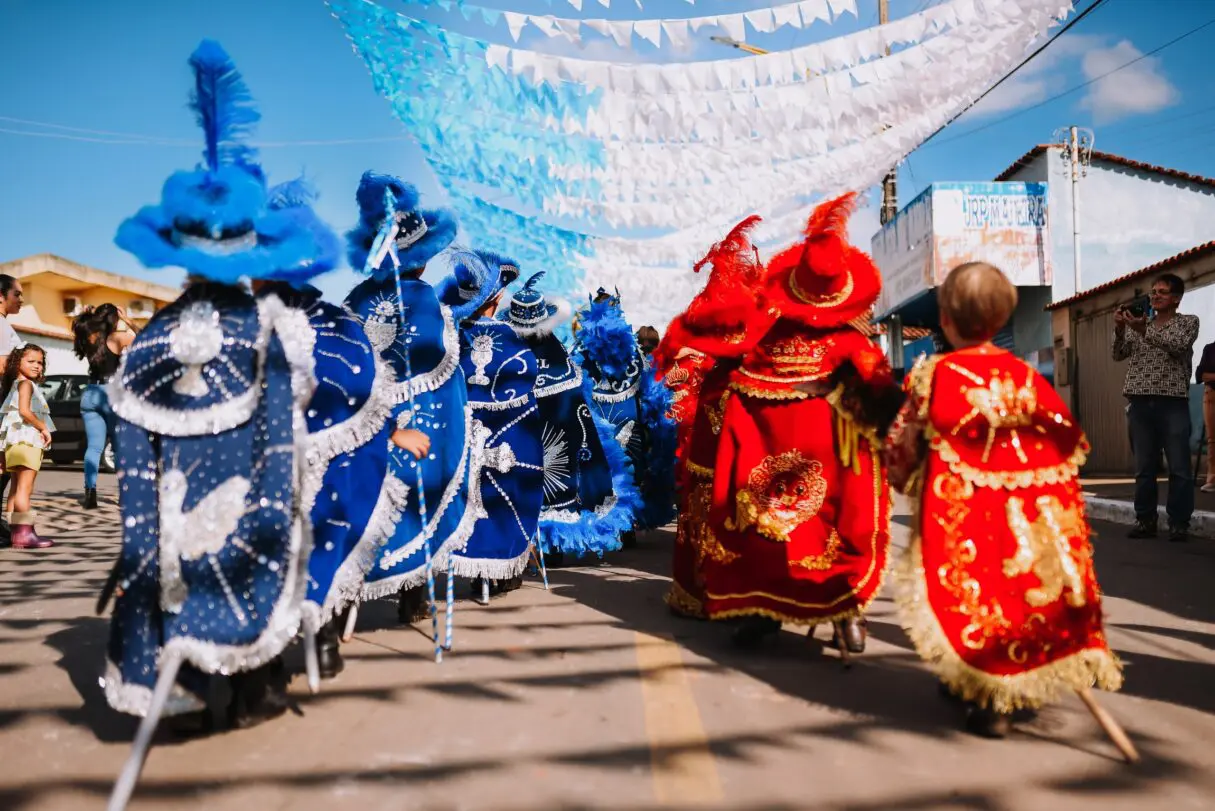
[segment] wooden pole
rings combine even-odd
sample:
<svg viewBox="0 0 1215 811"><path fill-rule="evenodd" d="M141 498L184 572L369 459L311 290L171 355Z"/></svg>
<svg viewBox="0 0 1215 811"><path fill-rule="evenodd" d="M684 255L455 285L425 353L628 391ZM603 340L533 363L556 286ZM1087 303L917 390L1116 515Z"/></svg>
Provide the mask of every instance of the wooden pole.
<svg viewBox="0 0 1215 811"><path fill-rule="evenodd" d="M1140 759L1136 749L1125 732L1115 719L1102 707L1098 704L1090 688L1085 687L1076 691L1080 698L1105 732L1119 750L1128 763L1137 763Z"/></svg>

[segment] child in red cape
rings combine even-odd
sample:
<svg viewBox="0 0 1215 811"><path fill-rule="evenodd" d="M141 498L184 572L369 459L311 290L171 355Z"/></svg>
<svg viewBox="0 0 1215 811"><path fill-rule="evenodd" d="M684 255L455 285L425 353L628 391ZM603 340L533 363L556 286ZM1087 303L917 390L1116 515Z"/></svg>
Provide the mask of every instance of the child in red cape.
<svg viewBox="0 0 1215 811"><path fill-rule="evenodd" d="M1118 689L1122 681L1120 665L1108 646L1103 630L1100 592L1093 568L1090 532L1077 474L1089 447L1083 433L1050 384L1027 364L989 342L1008 320L1017 302L1016 289L998 269L982 262L955 267L938 292L942 330L955 351L922 359L906 379L908 398L887 440L886 456L893 486L918 498L918 512L912 542L895 576L901 620L920 654L933 668L950 694L970 703L968 729L986 737L1004 737L1013 710L1039 707L1064 689Z"/></svg>

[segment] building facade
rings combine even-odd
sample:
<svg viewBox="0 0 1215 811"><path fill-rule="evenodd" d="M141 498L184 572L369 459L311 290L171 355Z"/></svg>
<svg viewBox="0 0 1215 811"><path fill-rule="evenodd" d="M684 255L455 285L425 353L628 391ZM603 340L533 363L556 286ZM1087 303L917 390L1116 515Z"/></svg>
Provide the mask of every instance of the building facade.
<svg viewBox="0 0 1215 811"><path fill-rule="evenodd" d="M72 348L71 320L86 307L109 303L122 307L136 324L144 323L158 310L179 296L177 289L103 271L50 254L38 254L0 264L0 272L21 280L26 304L18 314L9 318L9 322L26 342L35 343L47 350L47 374L83 374L87 372L87 364L75 357Z"/></svg>

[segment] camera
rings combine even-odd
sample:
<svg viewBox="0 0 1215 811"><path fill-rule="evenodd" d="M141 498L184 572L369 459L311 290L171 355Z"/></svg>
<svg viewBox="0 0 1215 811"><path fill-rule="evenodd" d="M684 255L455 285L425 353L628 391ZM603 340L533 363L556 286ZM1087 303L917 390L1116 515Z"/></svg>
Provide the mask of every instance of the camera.
<svg viewBox="0 0 1215 811"><path fill-rule="evenodd" d="M1142 318L1147 316L1150 311L1150 302L1149 297L1145 295L1137 298L1128 305L1124 307L1125 311L1135 318Z"/></svg>

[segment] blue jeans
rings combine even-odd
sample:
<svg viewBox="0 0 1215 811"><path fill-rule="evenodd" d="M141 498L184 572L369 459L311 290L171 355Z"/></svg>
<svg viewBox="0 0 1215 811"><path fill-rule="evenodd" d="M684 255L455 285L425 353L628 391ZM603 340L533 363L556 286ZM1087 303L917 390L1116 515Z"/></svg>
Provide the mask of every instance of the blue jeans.
<svg viewBox="0 0 1215 811"><path fill-rule="evenodd" d="M102 385L90 384L84 390L81 401L81 410L86 434L87 444L84 460L85 489L96 489L100 461L107 442L113 437L115 423L115 415L111 409L105 389Z"/></svg>
<svg viewBox="0 0 1215 811"><path fill-rule="evenodd" d="M1191 420L1188 400L1183 398L1152 396L1131 397L1127 413L1135 462L1135 509L1137 520L1155 523L1157 516L1157 479L1160 453L1164 452L1169 478L1166 510L1170 526L1188 528L1194 508L1194 484L1190 450Z"/></svg>

